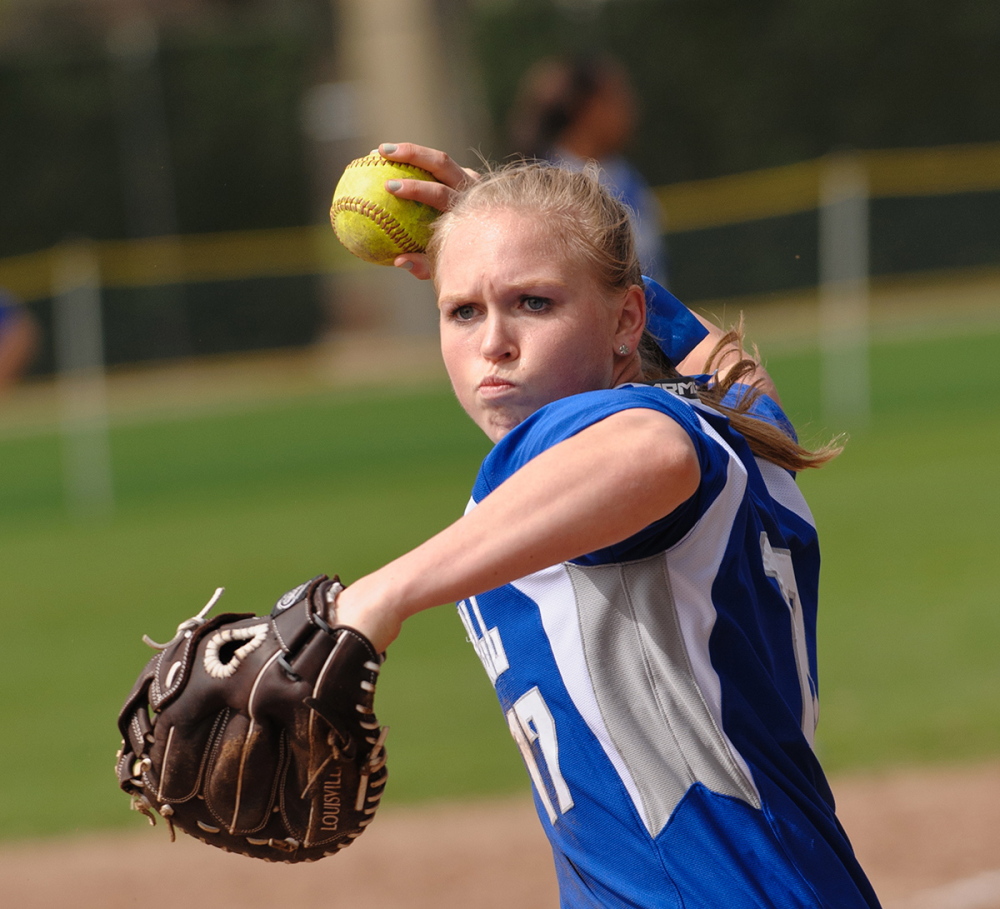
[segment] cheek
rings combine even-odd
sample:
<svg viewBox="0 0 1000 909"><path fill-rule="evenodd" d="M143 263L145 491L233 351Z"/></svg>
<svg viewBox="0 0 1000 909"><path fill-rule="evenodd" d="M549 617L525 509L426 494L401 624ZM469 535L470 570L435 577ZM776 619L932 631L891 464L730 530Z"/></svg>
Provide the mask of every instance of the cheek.
<svg viewBox="0 0 1000 909"><path fill-rule="evenodd" d="M443 363L446 371L453 384L456 382L460 369L461 359L458 355L454 342L442 334L440 341L440 349Z"/></svg>
<svg viewBox="0 0 1000 909"><path fill-rule="evenodd" d="M550 362L562 364L562 368L554 371L555 383L568 394L608 387L613 373L613 359L609 353L609 343L602 336L600 332L591 332L564 337L548 348Z"/></svg>
<svg viewBox="0 0 1000 909"><path fill-rule="evenodd" d="M462 406L467 412L471 394L469 388L470 360L466 354L460 340L443 330L440 341L440 347L443 364L457 398Z"/></svg>

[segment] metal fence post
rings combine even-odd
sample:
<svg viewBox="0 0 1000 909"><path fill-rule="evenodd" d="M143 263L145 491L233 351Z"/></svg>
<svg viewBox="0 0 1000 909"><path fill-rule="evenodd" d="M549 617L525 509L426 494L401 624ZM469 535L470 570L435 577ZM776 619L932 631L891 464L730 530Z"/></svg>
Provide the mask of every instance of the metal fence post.
<svg viewBox="0 0 1000 909"><path fill-rule="evenodd" d="M849 420L853 425L864 425L870 416L869 325L869 197L867 173L862 160L857 154L837 153L826 158L820 171L819 214L819 341L822 363L822 404L825 418Z"/></svg>
<svg viewBox="0 0 1000 909"><path fill-rule="evenodd" d="M85 241L75 241L56 250L53 265L54 347L60 397L64 479L69 509L77 514L90 516L109 513L114 505L112 462L110 450L106 383L105 379L99 262L93 244Z"/></svg>

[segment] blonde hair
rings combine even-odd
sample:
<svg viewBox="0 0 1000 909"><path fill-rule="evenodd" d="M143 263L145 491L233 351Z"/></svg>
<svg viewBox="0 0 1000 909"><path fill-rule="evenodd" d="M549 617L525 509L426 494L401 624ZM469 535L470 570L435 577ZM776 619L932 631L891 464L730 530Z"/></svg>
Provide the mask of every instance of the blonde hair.
<svg viewBox="0 0 1000 909"><path fill-rule="evenodd" d="M590 269L598 284L610 291L625 291L633 285L642 286L642 277L629 210L600 184L597 164L576 172L542 161L520 160L496 167L488 167L484 175L461 190L450 210L437 219L427 252L433 272L453 225L466 217L501 211L529 212L544 220L567 255L577 258ZM821 466L842 450L832 443L810 451L778 427L749 413L762 392L755 384L743 382L759 366L756 360L746 355L704 384L698 383L699 400L725 414L755 455L792 471ZM646 329L639 350L644 381L655 383L681 378L674 365L662 353L654 337ZM742 325L723 336L709 359L709 371L717 369L721 359L734 349L743 351ZM722 404L724 396L738 383L746 386L733 405Z"/></svg>
<svg viewBox="0 0 1000 909"><path fill-rule="evenodd" d="M450 210L437 219L427 252L433 269L452 225L468 215L501 211L529 212L536 215L547 223L568 254L582 259L600 284L610 290L627 290L630 286L641 283L641 272L628 208L600 185L598 164L589 164L581 171L568 170L543 161L518 160L487 171L481 179L468 185L459 195Z"/></svg>
<svg viewBox="0 0 1000 909"><path fill-rule="evenodd" d="M840 454L843 447L835 440L811 449L801 445L779 426L750 414L755 403L763 393L757 381L748 378L758 367L758 358L743 356L732 366L721 372L715 371L715 381L698 387L699 400L727 416L731 425L745 438L754 455L791 471L820 467ZM742 322L720 338L708 359L707 369L711 373L732 350L743 350ZM742 387L734 403L728 405L721 403L731 389L738 385Z"/></svg>

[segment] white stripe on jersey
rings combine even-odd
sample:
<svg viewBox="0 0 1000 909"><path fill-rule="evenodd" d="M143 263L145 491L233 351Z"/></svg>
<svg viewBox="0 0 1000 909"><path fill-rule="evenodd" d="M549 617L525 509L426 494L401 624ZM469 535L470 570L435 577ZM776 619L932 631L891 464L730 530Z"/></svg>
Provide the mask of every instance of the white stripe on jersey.
<svg viewBox="0 0 1000 909"><path fill-rule="evenodd" d="M632 774L614 744L603 720L591 682L580 630L579 618L570 607L565 615L550 606L556 603L571 607L575 602L574 588L564 565L556 565L513 582L512 586L537 604L546 604L547 608L539 608L541 621L563 683L575 707L599 742L604 752L616 771L631 800L642 818L642 800ZM470 497L465 510L466 515L477 506L475 499Z"/></svg>
<svg viewBox="0 0 1000 909"><path fill-rule="evenodd" d="M748 766L724 731L721 707L722 696L720 679L711 662L709 641L717 616L711 593L729 538L734 519L744 497L747 480L746 469L735 453L711 425L698 414L702 430L727 453L729 461L725 486L699 521L683 539L666 553L668 571L676 603L684 605L677 611L684 641L698 686L734 761L749 788L753 791L759 804L760 798Z"/></svg>
<svg viewBox="0 0 1000 909"><path fill-rule="evenodd" d="M563 565L556 565L513 582L513 586L540 606L540 617L563 683L576 709L599 742L607 757L614 767L637 811L649 827L648 822L644 815L641 796L630 771L614 744L602 716L587 666L579 619L575 609L575 593L568 573ZM563 609L553 608L558 603Z"/></svg>
<svg viewBox="0 0 1000 909"><path fill-rule="evenodd" d="M755 458L769 493L773 499L815 528L815 522L810 509L792 475L784 469L773 463L760 458Z"/></svg>
<svg viewBox="0 0 1000 909"><path fill-rule="evenodd" d="M723 558L735 515L743 499L746 487L746 470L735 454L709 424L699 417L703 429L730 457L725 487L688 535L663 555L672 588L683 650L687 653L694 681L730 762L727 775L735 787L731 794L740 794L753 804L760 806L760 796L753 782L749 768L723 730L720 680L710 661L709 641L717 615L711 599L712 586ZM563 683L576 709L598 741L621 781L637 813L651 835L656 836L670 818L653 804L646 805L632 770L616 744L604 720L588 666L575 593L568 571L560 564L514 582L513 586L538 605L542 624Z"/></svg>

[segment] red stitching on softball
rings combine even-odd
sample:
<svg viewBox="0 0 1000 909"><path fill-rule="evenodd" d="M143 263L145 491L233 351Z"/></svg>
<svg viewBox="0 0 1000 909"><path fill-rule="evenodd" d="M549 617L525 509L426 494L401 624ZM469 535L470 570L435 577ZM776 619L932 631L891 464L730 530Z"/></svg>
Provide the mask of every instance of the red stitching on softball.
<svg viewBox="0 0 1000 909"><path fill-rule="evenodd" d="M420 174L425 174L429 178L434 179L429 171L410 164L389 161L379 155L369 155L362 158L356 159L350 162L344 170L359 167L389 165L393 167L399 168L411 173Z"/></svg>
<svg viewBox="0 0 1000 909"><path fill-rule="evenodd" d="M404 253L418 253L423 251L423 247L410 237L400 222L375 203L358 197L341 197L333 206L332 213L334 217L343 210L357 213L372 220L400 249Z"/></svg>

